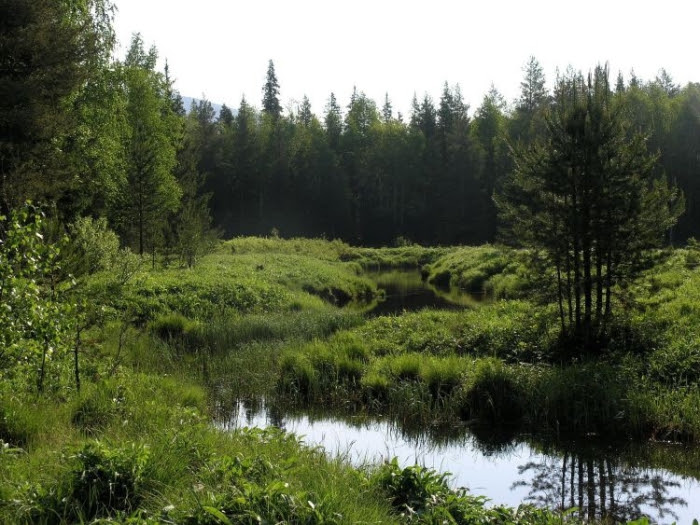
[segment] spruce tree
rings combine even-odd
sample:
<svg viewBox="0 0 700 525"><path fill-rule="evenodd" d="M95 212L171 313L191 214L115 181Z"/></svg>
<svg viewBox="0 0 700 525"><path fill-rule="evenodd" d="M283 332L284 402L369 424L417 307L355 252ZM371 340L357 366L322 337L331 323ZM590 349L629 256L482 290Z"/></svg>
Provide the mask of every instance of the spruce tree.
<svg viewBox="0 0 700 525"><path fill-rule="evenodd" d="M627 133L622 113L615 103L609 84L607 69L599 66L585 79L581 73L571 73L558 80L554 107L547 119L547 138L529 147L521 147L515 151L515 169L496 201L512 239L544 254L550 266L558 305L562 334L589 349L603 342L608 332L614 304L613 297L617 285L628 283L640 270L639 263L644 251L660 244L666 231L675 221L680 212L679 205L672 206L674 192L663 179L654 176L655 157L648 153L643 135Z"/></svg>
<svg viewBox="0 0 700 525"><path fill-rule="evenodd" d="M268 66L265 83L263 87L263 95L262 104L263 112L276 120L281 116L282 109L279 98L280 87L276 75L274 65L272 60L270 60Z"/></svg>
<svg viewBox="0 0 700 525"><path fill-rule="evenodd" d="M324 121L325 130L328 138L328 142L330 146L334 151L338 151L343 126L341 109L337 102L335 95L331 93L326 107L326 111Z"/></svg>
<svg viewBox="0 0 700 525"><path fill-rule="evenodd" d="M111 23L112 7L108 0L85 0L70 2L51 0L2 0L0 7L0 214L7 214L9 210L29 199L57 202L61 198L70 198L70 192L81 189L84 166L72 164L80 160L79 155L73 155L81 146L75 143L83 132L80 128L87 113L72 104L75 100L88 101L81 95L99 77L111 54L114 38Z"/></svg>
<svg viewBox="0 0 700 525"><path fill-rule="evenodd" d="M133 39L125 61L125 81L127 96L126 114L128 133L126 144L126 179L113 211L116 224L123 237L143 256L148 249L154 256L156 247L161 241L167 217L179 207L181 191L173 172L176 165L176 150L180 136L180 122L172 111L171 101L166 95L167 91L163 76L154 70L158 55L154 47L145 53L142 38L137 34Z"/></svg>
<svg viewBox="0 0 700 525"><path fill-rule="evenodd" d="M385 99L384 104L382 108L382 119L385 124L391 121L393 117L393 112L392 105L390 101L388 93L385 93Z"/></svg>

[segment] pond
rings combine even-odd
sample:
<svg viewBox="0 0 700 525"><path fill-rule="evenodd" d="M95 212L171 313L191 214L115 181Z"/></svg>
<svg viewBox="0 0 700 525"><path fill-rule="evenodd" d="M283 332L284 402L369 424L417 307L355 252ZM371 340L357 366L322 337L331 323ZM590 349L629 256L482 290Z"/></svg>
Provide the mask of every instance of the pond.
<svg viewBox="0 0 700 525"><path fill-rule="evenodd" d="M382 297L368 308L368 312L376 316L380 315L399 314L405 311L413 311L425 308L442 309L460 309L474 305L485 300L485 296L453 288L449 290L444 290L434 286L423 280L419 271L415 270L391 270L370 272L366 275L371 278L382 292Z"/></svg>
<svg viewBox="0 0 700 525"><path fill-rule="evenodd" d="M228 428L275 426L297 434L309 446L321 446L332 456L341 455L356 465L379 462L396 457L403 466L418 464L452 474L451 483L453 487L466 487L473 493L488 497L492 504L518 505L523 502L559 509L580 508L586 518L607 516L619 522L647 515L656 523L690 523L700 515L700 450L686 448L677 444L612 445L585 441L577 443L546 443L526 436L496 441L479 437L465 429L450 436L411 434L386 420L284 412L278 408L260 403L239 403L222 426Z"/></svg>

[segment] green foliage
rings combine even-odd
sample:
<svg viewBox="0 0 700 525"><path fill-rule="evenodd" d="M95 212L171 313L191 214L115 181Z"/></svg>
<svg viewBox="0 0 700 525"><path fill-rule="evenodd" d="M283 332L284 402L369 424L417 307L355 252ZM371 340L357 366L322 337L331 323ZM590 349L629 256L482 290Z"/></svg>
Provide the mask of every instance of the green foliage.
<svg viewBox="0 0 700 525"><path fill-rule="evenodd" d="M119 237L109 228L105 217L94 220L90 217L80 217L69 227L70 239L64 258L64 270L76 277L101 271L111 270L115 265L119 256Z"/></svg>
<svg viewBox="0 0 700 525"><path fill-rule="evenodd" d="M423 270L427 277L428 281L439 287L447 288L454 287L466 290L472 293L484 293L494 298L512 298L520 296L529 288L529 280L521 259L523 255L507 248L485 245L486 246L460 248L449 252L431 264L425 266Z"/></svg>
<svg viewBox="0 0 700 525"><path fill-rule="evenodd" d="M137 34L133 38L125 61L124 76L127 96L126 119L128 130L125 144L127 152L126 165L126 176L112 210L115 225L125 241L142 257L145 253L155 253L168 215L179 208L182 191L173 173L176 162L176 142L179 132L180 122L172 112L170 101L164 97L166 89L163 77L154 71L157 55L154 47L146 54L141 37Z"/></svg>
<svg viewBox="0 0 700 525"><path fill-rule="evenodd" d="M449 523L461 525L495 523L511 525L522 524L554 524L562 522L563 517L553 512L524 505L514 509L499 506L487 508L487 498L472 495L464 489L453 490L447 485L449 474L441 474L431 469L417 465L401 468L395 457L391 462L385 463L371 475L370 482L386 493L402 523L430 524Z"/></svg>
<svg viewBox="0 0 700 525"><path fill-rule="evenodd" d="M139 506L147 489L150 452L147 447L132 444L113 449L100 442L89 443L76 453L77 465L73 470L68 501L74 505L79 506L79 513L90 518L112 515L116 512L131 512Z"/></svg>
<svg viewBox="0 0 700 525"><path fill-rule="evenodd" d="M502 220L507 224L511 242L546 253L551 280L556 286L562 334L571 338L571 344L593 348L606 338L614 306L611 300L614 285L626 286L639 274L643 252L661 244L666 231L674 225L683 208L674 188L654 173L655 158L649 154L644 137L638 133L628 134L626 121L610 90L607 68L599 66L585 79L581 73L569 73L558 80L554 104L547 120L548 134L536 147L524 146L514 153L515 169L496 200Z"/></svg>
<svg viewBox="0 0 700 525"><path fill-rule="evenodd" d="M72 154L77 149L75 144L84 134L82 115L73 106L74 99L79 98L86 85L96 80L111 54L114 40L111 24L112 4L107 0L84 0L73 2L10 0L0 4L0 45L2 49L0 79L3 89L0 112L3 116L0 126L0 213L7 213L27 200L54 202L62 201L66 207L60 212L69 217L74 210L70 209L80 191L81 175L87 175Z"/></svg>
<svg viewBox="0 0 700 525"><path fill-rule="evenodd" d="M62 243L53 244L47 240L43 214L29 203L6 219L1 216L3 237L0 247L0 324L3 328L0 339L0 378L18 381L18 385L25 387L33 383L40 392L48 383L52 387L59 387L61 372L53 363L59 365L71 343L75 306L61 297L64 285L58 281L60 274L59 257Z"/></svg>

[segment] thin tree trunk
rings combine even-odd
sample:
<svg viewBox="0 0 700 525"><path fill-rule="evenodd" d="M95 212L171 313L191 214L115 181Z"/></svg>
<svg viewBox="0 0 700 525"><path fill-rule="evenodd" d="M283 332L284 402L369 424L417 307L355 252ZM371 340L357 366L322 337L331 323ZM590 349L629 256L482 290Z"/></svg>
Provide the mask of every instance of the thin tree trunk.
<svg viewBox="0 0 700 525"><path fill-rule="evenodd" d="M600 248L600 243L598 242L595 253L596 255L596 314L594 322L595 326L599 328L602 326L603 304L603 278L602 274L603 264L603 255Z"/></svg>
<svg viewBox="0 0 700 525"><path fill-rule="evenodd" d="M560 318L562 333L566 332L565 316L563 302L562 278L561 273L561 266L558 257L556 263L557 277L558 301Z"/></svg>
<svg viewBox="0 0 700 525"><path fill-rule="evenodd" d="M585 233L583 240L583 250L582 248L584 280L583 278L584 302L583 325L585 343L587 348L591 342L592 318L592 260L591 245L589 235Z"/></svg>
<svg viewBox="0 0 700 525"><path fill-rule="evenodd" d="M563 457L562 470L561 499L560 510L563 511L565 510L566 501L565 497L566 491L566 484L567 464L568 454L565 452Z"/></svg>
<svg viewBox="0 0 700 525"><path fill-rule="evenodd" d="M76 385L77 392L80 392L81 388L80 374L79 361L79 349L81 344L81 340L82 326L78 325L74 347L74 373Z"/></svg>
<svg viewBox="0 0 700 525"><path fill-rule="evenodd" d="M584 481L583 466L583 462L581 458L579 458L578 471L578 488L579 516L583 517L584 507L584 493L583 489Z"/></svg>
<svg viewBox="0 0 700 525"><path fill-rule="evenodd" d="M587 488L588 510L588 517L591 522L595 519L596 512L595 489L595 473L593 461L591 458L587 463Z"/></svg>
<svg viewBox="0 0 700 525"><path fill-rule="evenodd" d="M598 465L599 476L600 494L600 514L602 519L605 519L607 514L606 509L607 502L606 491L606 477L603 460L599 460Z"/></svg>
<svg viewBox="0 0 700 525"><path fill-rule="evenodd" d="M570 508L575 508L575 481L576 459L577 459L575 455L572 455L570 469Z"/></svg>

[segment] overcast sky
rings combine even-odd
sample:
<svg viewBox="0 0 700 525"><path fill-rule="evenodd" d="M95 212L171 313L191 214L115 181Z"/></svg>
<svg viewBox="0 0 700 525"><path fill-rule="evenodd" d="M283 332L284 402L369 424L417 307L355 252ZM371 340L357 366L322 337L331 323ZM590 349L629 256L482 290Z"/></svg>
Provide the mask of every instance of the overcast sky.
<svg viewBox="0 0 700 525"><path fill-rule="evenodd" d="M585 71L599 63L609 62L613 79L621 69L626 78L631 68L643 80L653 79L663 66L679 84L700 80L699 7L695 0L638 1L624 0L593 0L574 2L566 0L432 0L428 1L400 0L114 0L118 10L115 23L122 57L133 33L140 31L147 45L155 44L162 59L167 59L181 94L237 107L243 94L251 104L259 108L268 60L273 59L279 81L283 107L307 94L316 113L321 113L331 92L335 92L341 106L346 107L354 85L381 105L387 91L395 108L407 114L414 91L420 97L426 92L438 101L444 82L460 85L466 100L475 111L492 83L510 101L518 96L523 67L530 55L537 57L549 82L568 65Z"/></svg>

